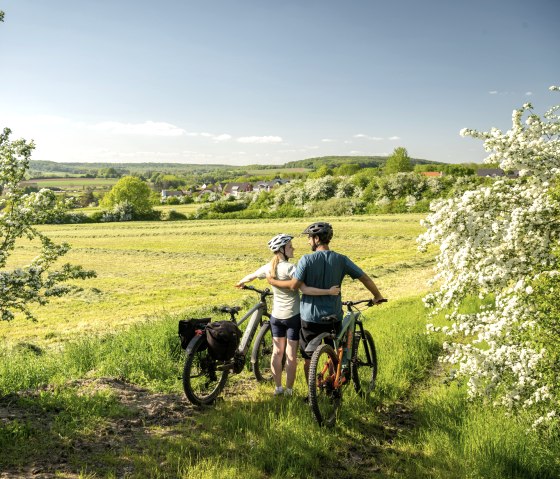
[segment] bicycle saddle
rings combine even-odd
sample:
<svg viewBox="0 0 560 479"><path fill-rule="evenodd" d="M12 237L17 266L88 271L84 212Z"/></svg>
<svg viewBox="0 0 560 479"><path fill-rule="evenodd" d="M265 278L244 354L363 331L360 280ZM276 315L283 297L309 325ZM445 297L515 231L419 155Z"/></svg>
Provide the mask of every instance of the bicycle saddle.
<svg viewBox="0 0 560 479"><path fill-rule="evenodd" d="M237 306L232 307L228 306L223 306L219 308L219 311L225 313L233 314L233 315L238 313L241 309L241 307Z"/></svg>

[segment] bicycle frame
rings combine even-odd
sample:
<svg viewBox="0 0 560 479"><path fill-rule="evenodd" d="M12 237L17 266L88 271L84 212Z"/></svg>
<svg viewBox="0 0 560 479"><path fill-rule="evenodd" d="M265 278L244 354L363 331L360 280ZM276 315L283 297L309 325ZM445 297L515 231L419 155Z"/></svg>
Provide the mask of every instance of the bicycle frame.
<svg viewBox="0 0 560 479"><path fill-rule="evenodd" d="M250 286L244 286L243 289L255 291L261 294L261 300L250 309L240 320L236 321L237 326L241 325L250 317L248 325L243 334L236 352L237 357L241 355L245 356L256 332L260 324L262 324L262 316L269 316L268 311L268 307L265 298L272 293L267 289L262 291ZM191 353L195 343L195 339L203 333L201 329L191 341L187 347L185 353L187 354Z"/></svg>
<svg viewBox="0 0 560 479"><path fill-rule="evenodd" d="M267 305L265 301L261 301L251 308L237 323L238 326L245 322L249 317L251 317L242 337L237 351L240 354L245 355L260 324L262 324L262 318L267 312Z"/></svg>
<svg viewBox="0 0 560 479"><path fill-rule="evenodd" d="M333 347L338 357L338 361L337 370L334 374L334 387L338 388L347 382L349 378L341 372L348 370L354 354L354 349L357 345L354 344L354 340L357 326L360 330L360 336L363 337L364 333L363 325L360 319L361 312L355 308L355 304L368 301L353 302L343 303L348 309L343 318L340 332L335 335L334 331L330 333L322 333L312 340L308 345L306 349L306 353L310 354L314 352L324 339L330 339L334 342ZM370 352L366 347L367 358L368 362L371 361Z"/></svg>

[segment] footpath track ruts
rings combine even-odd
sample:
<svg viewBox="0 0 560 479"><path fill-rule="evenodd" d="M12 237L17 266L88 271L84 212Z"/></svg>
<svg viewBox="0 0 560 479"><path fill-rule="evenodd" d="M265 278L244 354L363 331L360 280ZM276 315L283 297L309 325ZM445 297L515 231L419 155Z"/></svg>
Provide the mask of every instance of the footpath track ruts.
<svg viewBox="0 0 560 479"><path fill-rule="evenodd" d="M178 394L159 394L121 380L108 378L68 382L67 387L86 390L90 393L107 389L114 396L117 402L127 410L126 415L107 419L95 433L54 444L50 451L38 451L34 456L33 463L20 467L0 467L0 479L25 478L42 479L59 478L78 478L81 472L98 473L102 478L104 471L108 472L107 465L100 463L97 458L110 451L137 449L143 440L154 434L153 427L167 429L172 435L174 426L189 420L196 412L183 396ZM16 422L30 424L33 431L49 431L61 411L54 409L44 410L22 406L22 399L32 400L40 394L42 390L28 390L0 398L0 423L5 425ZM117 477L124 477L131 472L130 466L123 465L123 470L117 473ZM76 458L82 458L81 464L77 467ZM47 386L42 392L51 388Z"/></svg>

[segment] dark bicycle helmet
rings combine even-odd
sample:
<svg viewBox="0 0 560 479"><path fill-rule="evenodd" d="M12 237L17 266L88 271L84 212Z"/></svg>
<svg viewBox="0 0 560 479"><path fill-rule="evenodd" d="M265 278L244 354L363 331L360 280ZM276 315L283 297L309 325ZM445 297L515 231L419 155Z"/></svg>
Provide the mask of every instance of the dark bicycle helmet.
<svg viewBox="0 0 560 479"><path fill-rule="evenodd" d="M332 226L328 223L324 222L317 222L310 225L304 230L302 234L305 234L309 236L317 236L323 241L329 242L333 236L333 230Z"/></svg>

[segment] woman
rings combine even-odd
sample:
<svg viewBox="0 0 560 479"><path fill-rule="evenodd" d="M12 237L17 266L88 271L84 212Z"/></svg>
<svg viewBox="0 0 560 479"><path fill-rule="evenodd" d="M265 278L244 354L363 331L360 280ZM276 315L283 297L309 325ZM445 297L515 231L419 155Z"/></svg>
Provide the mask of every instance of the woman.
<svg viewBox="0 0 560 479"><path fill-rule="evenodd" d="M296 373L299 335L301 321L299 312L300 304L299 292L288 289L283 289L272 286L273 292L273 305L270 321L273 339L273 351L271 363L272 374L275 382L275 395L284 394L291 395ZM293 237L286 234L278 234L268 242L268 246L274 255L271 261L254 272L246 276L235 285L240 289L245 284L257 278L264 279L268 276L280 280L290 280L295 269L294 265L290 263L289 259L294 257L294 249L291 241ZM327 289L312 288L302 284L300 288L303 293L309 295L340 295L340 289L337 285ZM282 359L286 351L286 390L282 386Z"/></svg>

